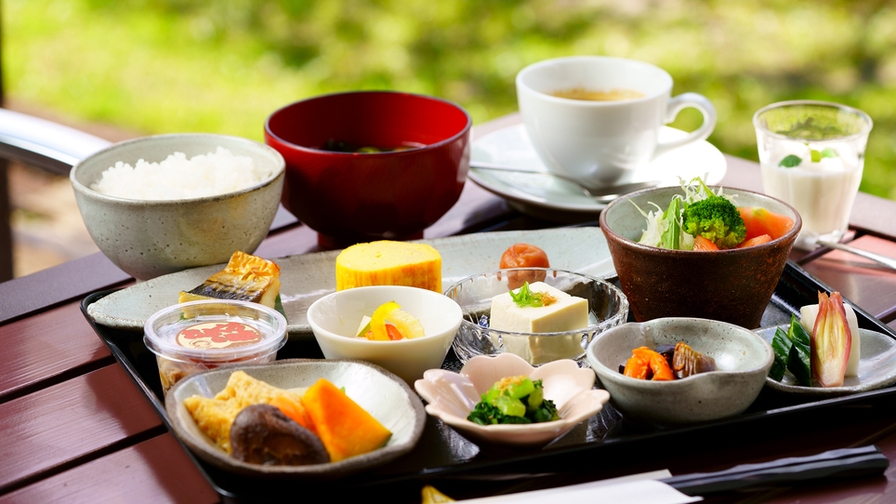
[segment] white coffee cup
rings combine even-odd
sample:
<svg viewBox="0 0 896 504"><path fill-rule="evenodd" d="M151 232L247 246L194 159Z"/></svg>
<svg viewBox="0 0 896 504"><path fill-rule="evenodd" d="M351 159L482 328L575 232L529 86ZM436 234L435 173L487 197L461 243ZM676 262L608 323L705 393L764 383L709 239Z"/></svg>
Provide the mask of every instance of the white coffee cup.
<svg viewBox="0 0 896 504"><path fill-rule="evenodd" d="M599 188L638 180L638 172L648 166L651 160L663 153L686 144L707 138L712 132L716 122L715 109L706 97L696 93L685 93L671 98L673 80L666 71L645 62L620 58L593 56L574 56L543 61L528 66L519 72L516 78L518 101L528 134L538 155L549 170L575 178L588 187ZM679 111L687 107L694 107L703 114L703 123L698 129L683 137L669 142L658 142L659 131L666 124L674 120ZM635 91L638 97L605 101L598 101L557 97L551 93L573 89L581 89L594 92Z"/></svg>

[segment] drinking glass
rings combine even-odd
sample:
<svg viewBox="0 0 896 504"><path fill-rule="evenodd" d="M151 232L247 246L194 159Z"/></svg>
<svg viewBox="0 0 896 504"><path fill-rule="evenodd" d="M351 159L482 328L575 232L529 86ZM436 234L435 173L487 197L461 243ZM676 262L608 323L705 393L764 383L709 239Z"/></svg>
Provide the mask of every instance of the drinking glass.
<svg viewBox="0 0 896 504"><path fill-rule="evenodd" d="M866 144L873 124L870 116L860 110L836 103L803 100L774 103L757 111L753 117L765 193L791 204L802 216L802 230L794 246L808 250L815 248L817 238L838 242L847 230L851 211L862 177Z"/></svg>

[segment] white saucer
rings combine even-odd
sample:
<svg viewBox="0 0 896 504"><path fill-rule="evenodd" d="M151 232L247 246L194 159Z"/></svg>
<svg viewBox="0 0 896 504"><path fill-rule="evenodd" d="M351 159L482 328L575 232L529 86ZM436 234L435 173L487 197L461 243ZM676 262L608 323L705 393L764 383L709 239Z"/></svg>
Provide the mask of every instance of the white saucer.
<svg viewBox="0 0 896 504"><path fill-rule="evenodd" d="M607 205L595 201L585 195L573 185L548 175L503 172L470 168L468 177L485 189L508 200L509 204L521 212L538 218L567 220L572 219L592 218ZM716 147L705 141L698 141L686 145L664 154L653 160L634 181L660 180L662 186L679 186L679 177L688 180L699 175L709 184L717 184L726 173L727 165L725 158ZM473 143L471 156L473 160L506 165L536 171L547 170L532 146L524 124L516 124L491 133ZM662 127L659 136L661 141L684 137L686 132L669 127Z"/></svg>

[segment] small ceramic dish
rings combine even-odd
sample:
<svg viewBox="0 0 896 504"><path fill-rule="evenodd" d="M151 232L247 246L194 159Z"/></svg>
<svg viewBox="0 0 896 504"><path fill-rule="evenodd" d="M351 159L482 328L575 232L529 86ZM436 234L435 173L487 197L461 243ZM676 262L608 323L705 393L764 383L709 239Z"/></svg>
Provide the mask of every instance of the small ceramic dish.
<svg viewBox="0 0 896 504"><path fill-rule="evenodd" d="M508 353L518 355L532 365L539 365L561 359L584 360L585 350L592 339L610 328L624 323L628 319L629 305L625 295L613 284L586 274L550 268L516 268L486 272L469 276L447 288L445 295L457 302L463 311L463 320L453 344L454 351L462 363L475 356ZM526 280L543 282L569 295L583 298L588 301L588 327L569 331L544 333L533 333L498 330L489 327L492 298L518 288Z"/></svg>
<svg viewBox="0 0 896 504"><path fill-rule="evenodd" d="M384 464L410 451L418 442L425 424L425 414L420 400L404 382L384 369L364 362L346 360L338 361L295 359L279 361L272 364L221 368L189 376L176 384L166 397L166 411L174 432L196 456L222 470L252 477L331 480ZM183 404L184 399L196 395L212 397L224 388L231 373L238 369L269 384L283 389L308 388L320 378L326 378L338 387L344 388L345 393L393 433L385 447L369 453L332 463L297 466L270 466L246 463L231 457L202 432Z"/></svg>
<svg viewBox="0 0 896 504"><path fill-rule="evenodd" d="M547 444L565 434L581 422L600 412L609 397L607 391L593 388L595 376L591 369L581 368L572 360L560 360L535 368L518 356L511 354L501 354L493 356L477 356L470 359L458 373L436 368L425 372L423 379L415 381L415 389L427 402L426 411L449 425L471 441L478 444L512 445L519 447L537 448ZM480 400L480 396L503 377L524 375L543 381L544 397L553 401L558 409L560 420L542 423L515 425L480 425L465 419Z"/></svg>
<svg viewBox="0 0 896 504"><path fill-rule="evenodd" d="M273 148L252 140L224 135L197 133L178 133L137 138L112 145L78 162L71 170L70 177L78 207L85 225L98 248L117 266L138 280L146 280L190 268L226 263L235 250L252 253L266 236L278 209L284 183L285 159ZM139 159L158 164L177 151L189 159L216 151L220 147L227 148L234 156L249 157L260 172L270 174L258 183L220 195L156 200L126 198L104 194L92 188L106 170L120 162L135 166Z"/></svg>
<svg viewBox="0 0 896 504"><path fill-rule="evenodd" d="M813 396L836 396L868 391L885 387L896 383L896 340L885 334L865 329L860 329L861 343L858 376L845 378L843 386L839 387L807 387L797 385L797 381L789 371L785 371L785 376L780 382L766 376L766 385L779 392ZM777 327L772 327L755 330L764 340L770 343L774 337ZM786 330L788 325L781 325L782 329Z"/></svg>
<svg viewBox="0 0 896 504"><path fill-rule="evenodd" d="M461 311L457 303L439 293L419 288L404 286L367 286L338 291L323 297L312 304L308 310L307 317L317 342L326 359L361 359L382 366L411 384L428 369L440 367L454 338L461 320ZM424 328L425 336L417 338L392 341L376 341L356 336L364 316L371 316L378 306L390 301L396 301L403 310L417 318Z"/></svg>
<svg viewBox="0 0 896 504"><path fill-rule="evenodd" d="M774 358L770 344L751 331L735 325L714 320L683 318L661 318L643 323L628 323L606 332L589 346L587 356L602 385L609 391L614 405L629 417L659 424L679 424L714 420L739 414L746 410L760 393ZM624 376L618 368L631 357L633 349L643 346L653 349L660 345L684 342L696 351L715 359L716 370L671 381L651 381Z"/></svg>
<svg viewBox="0 0 896 504"><path fill-rule="evenodd" d="M665 210L674 196L685 194L680 187L663 187L643 190L620 197L609 204L600 216L600 227L605 234L621 287L628 299L635 321L645 321L663 317L691 317L724 321L751 329L757 328L781 276L793 245L801 228L801 220L797 211L784 202L757 192L725 188L722 193L734 197L737 207L758 207L793 219L793 227L781 237L759 245L715 251L670 250L637 243L648 225L642 211L655 210L654 205Z"/></svg>

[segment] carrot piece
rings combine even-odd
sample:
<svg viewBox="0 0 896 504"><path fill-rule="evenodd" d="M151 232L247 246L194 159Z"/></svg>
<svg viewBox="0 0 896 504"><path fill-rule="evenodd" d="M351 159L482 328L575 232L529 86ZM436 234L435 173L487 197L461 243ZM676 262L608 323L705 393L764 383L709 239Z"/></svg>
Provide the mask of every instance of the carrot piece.
<svg viewBox="0 0 896 504"><path fill-rule="evenodd" d="M660 353L643 346L633 350L631 354L647 362L652 373L652 380L664 381L674 379L673 373L665 357Z"/></svg>
<svg viewBox="0 0 896 504"><path fill-rule="evenodd" d="M269 404L276 407L285 415L300 425L312 432L317 434L314 424L303 405L299 402L295 401L284 395L278 395L273 398Z"/></svg>
<svg viewBox="0 0 896 504"><path fill-rule="evenodd" d="M768 234L764 234L748 239L738 245L737 244L737 248L744 248L769 242L773 239Z"/></svg>
<svg viewBox="0 0 896 504"><path fill-rule="evenodd" d="M698 251L714 251L719 250L718 246L710 240L705 238L701 235L697 235L695 239L693 250Z"/></svg>
<svg viewBox="0 0 896 504"><path fill-rule="evenodd" d="M793 227L794 223L789 217L771 212L763 208L757 207L739 207L738 209L744 221L747 231L745 239L747 240L767 233L773 239L779 238L787 233Z"/></svg>
<svg viewBox="0 0 896 504"><path fill-rule="evenodd" d="M649 367L648 362L637 356L633 356L627 360L623 372L624 376L645 380L649 378L648 371L649 373Z"/></svg>

